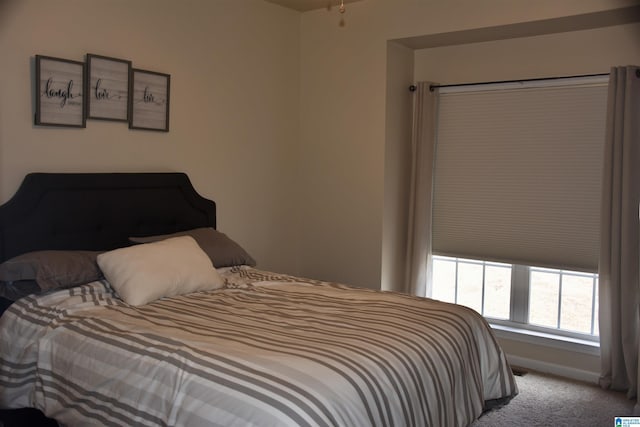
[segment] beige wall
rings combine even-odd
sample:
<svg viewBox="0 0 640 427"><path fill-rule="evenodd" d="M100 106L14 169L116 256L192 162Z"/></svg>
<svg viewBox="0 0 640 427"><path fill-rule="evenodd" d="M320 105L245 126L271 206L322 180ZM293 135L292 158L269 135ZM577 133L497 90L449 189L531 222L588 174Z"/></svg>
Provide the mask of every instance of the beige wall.
<svg viewBox="0 0 640 427"><path fill-rule="evenodd" d="M638 4L634 1L451 1L398 1L367 0L349 5L343 27L335 14L320 11L303 14L301 33L301 164L307 165L298 176L305 193L314 196L300 199L301 219L301 270L302 274L382 289L400 289L404 275L406 238L402 203L406 204L408 179L408 157L410 141L402 113L412 100L407 88L411 80L450 83L510 79L607 72L612 65L640 64L640 24L634 24L513 39L415 50L411 59L404 48L391 40L579 15ZM571 351L570 346L560 349L532 343L525 338L513 339L502 335L500 341L511 358L532 368L588 380L597 379L599 367L598 352Z"/></svg>
<svg viewBox="0 0 640 427"><path fill-rule="evenodd" d="M636 23L585 30L539 36L415 50L415 81L427 80L435 81L441 84L530 78L598 73L608 73L612 65L640 64L640 24Z"/></svg>
<svg viewBox="0 0 640 427"><path fill-rule="evenodd" d="M218 202L219 228L240 242L267 269L296 272L295 229L291 227L293 202L290 187L295 164L299 117L299 13L258 0L0 0L0 201L6 201L15 191L25 174L32 171L183 171L189 174L197 190ZM171 74L170 133L129 130L125 123L88 120L86 129L33 127L33 57L38 54L83 61L86 52L131 60L134 67Z"/></svg>
<svg viewBox="0 0 640 427"><path fill-rule="evenodd" d="M640 23L532 37L418 50L415 54L415 81L429 80L442 83L471 82L584 74L608 72L612 65L640 64ZM551 364L565 364L580 375L584 372L590 372L592 378L597 378L599 369L599 355L592 353L577 353L524 343L501 336L500 341L509 355Z"/></svg>
<svg viewBox="0 0 640 427"><path fill-rule="evenodd" d="M258 259L259 267L376 288L393 289L404 271L403 205L406 201L408 138L406 114L411 97L403 88L412 80L437 80L443 83L606 71L614 63L640 63L640 39L637 25L439 48L412 52L389 40L570 16L638 4L635 0L427 0L365 0L349 4L345 15L323 9L302 14L258 0L0 0L0 201L7 201L28 171L186 171L202 194L219 202L219 228L234 237ZM135 67L171 73L171 132L129 131L125 124L89 120L85 130L33 127L33 57L36 53L82 61L86 52L132 60ZM526 354L516 342L514 353Z"/></svg>
<svg viewBox="0 0 640 427"><path fill-rule="evenodd" d="M403 205L407 194L398 194L406 183L407 129L398 108L407 108L408 92L394 96L395 87L402 88L412 77L448 82L602 70L603 65L625 57L638 39L636 26L539 37L537 41L519 39L416 51L413 71L410 52L388 40L587 13L638 3L624 0L546 0L533 3L525 0L429 2L368 0L349 4L345 15L323 9L302 14L259 0L135 0L4 0L0 2L0 71L0 201L8 200L27 171L137 171L176 170L188 172L199 192L219 202L220 228L233 236L251 251L263 267L376 288L392 289L403 275ZM86 130L33 127L33 56L37 53L78 60L91 53L133 60L133 66L172 74L171 133L129 131L125 124L88 120ZM618 39L624 40L624 48L613 47Z"/></svg>
<svg viewBox="0 0 640 427"><path fill-rule="evenodd" d="M375 288L394 289L403 272L403 254L394 253L404 247L397 221L399 199L387 191L392 186L405 181L406 170L387 158L389 144L409 144L399 139L400 132L389 130L399 125L388 113L388 107L399 102L388 97L388 85L403 86L402 82L389 75L388 59L398 53L388 50L388 40L567 17L634 5L638 1L608 0L516 0L458 1L366 0L348 5L342 26L337 11L319 10L303 14L301 29L301 116L300 163L304 166L299 174L300 192L309 196L300 198L300 228L301 270L302 274ZM483 44L436 48L431 52L416 52L414 73L419 80L466 81L473 79L517 78L571 72L607 71L613 63L639 63L640 37L632 38L637 26L620 29L566 33L533 44L530 39L514 39L499 48L510 54L483 49ZM393 74L403 80L406 74L397 69ZM589 37L606 34L605 40L594 40ZM520 62L509 61L512 53ZM492 57L501 57L497 63L492 62Z"/></svg>
<svg viewBox="0 0 640 427"><path fill-rule="evenodd" d="M411 147L410 142L412 129L412 96L408 89L414 78L414 50L396 42L388 42L387 53L387 77L385 131L384 192L382 238L383 246L381 264L381 290L402 290L401 285L404 279L406 268L407 231L408 223L407 206L409 205L411 165Z"/></svg>

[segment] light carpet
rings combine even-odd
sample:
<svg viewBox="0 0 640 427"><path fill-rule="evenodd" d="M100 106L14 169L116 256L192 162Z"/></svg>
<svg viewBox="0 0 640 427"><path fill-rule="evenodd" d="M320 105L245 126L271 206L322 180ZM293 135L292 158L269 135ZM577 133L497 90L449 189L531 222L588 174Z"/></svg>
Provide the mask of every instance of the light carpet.
<svg viewBox="0 0 640 427"><path fill-rule="evenodd" d="M576 426L611 427L615 426L614 418L618 416L633 416L634 401L627 398L625 393L604 390L596 385L557 377L534 372L529 372L523 376L515 376L519 389L519 394L506 405L502 407L486 413L473 423L471 427L530 426Z"/></svg>

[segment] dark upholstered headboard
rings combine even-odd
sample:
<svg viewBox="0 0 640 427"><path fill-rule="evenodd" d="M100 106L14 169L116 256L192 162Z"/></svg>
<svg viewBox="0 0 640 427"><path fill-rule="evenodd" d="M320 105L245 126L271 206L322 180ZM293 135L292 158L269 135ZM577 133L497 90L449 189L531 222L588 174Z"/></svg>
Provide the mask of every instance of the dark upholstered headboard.
<svg viewBox="0 0 640 427"><path fill-rule="evenodd" d="M216 207L214 202L199 196L185 173L34 173L27 175L13 198L0 207L0 262L23 253L38 250L108 250L129 245L128 237L171 233L201 227L216 227Z"/></svg>

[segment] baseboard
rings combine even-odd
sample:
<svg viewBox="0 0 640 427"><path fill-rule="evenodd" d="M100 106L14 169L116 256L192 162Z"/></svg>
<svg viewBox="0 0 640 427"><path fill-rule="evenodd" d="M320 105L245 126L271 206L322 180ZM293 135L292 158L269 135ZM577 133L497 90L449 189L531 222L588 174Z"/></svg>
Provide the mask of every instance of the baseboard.
<svg viewBox="0 0 640 427"><path fill-rule="evenodd" d="M521 368L525 368L539 372L546 373L572 379L595 384L598 384L599 377L599 373L574 368L563 365L556 364L507 354L507 358L510 364Z"/></svg>

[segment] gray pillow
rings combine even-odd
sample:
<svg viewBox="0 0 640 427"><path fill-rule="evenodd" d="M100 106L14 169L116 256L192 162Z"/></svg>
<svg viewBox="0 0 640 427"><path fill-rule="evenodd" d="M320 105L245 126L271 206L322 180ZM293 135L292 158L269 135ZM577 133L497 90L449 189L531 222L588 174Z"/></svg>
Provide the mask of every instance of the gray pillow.
<svg viewBox="0 0 640 427"><path fill-rule="evenodd" d="M42 291L35 280L20 280L18 281L0 281L0 297L4 298L11 301L16 301L19 299L28 295L36 294Z"/></svg>
<svg viewBox="0 0 640 427"><path fill-rule="evenodd" d="M99 251L60 251L48 250L31 252L15 257L0 264L0 287L7 288L2 293L12 292L15 296L17 289L23 287L30 292L34 290L33 281L37 284L40 291L67 288L84 284L104 278L96 260Z"/></svg>
<svg viewBox="0 0 640 427"><path fill-rule="evenodd" d="M198 244L209 257L216 268L240 265L256 266L255 260L237 243L224 234L212 228L204 227L170 234L144 237L130 237L129 240L134 243L151 243L169 238L188 235L194 238Z"/></svg>

